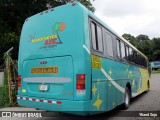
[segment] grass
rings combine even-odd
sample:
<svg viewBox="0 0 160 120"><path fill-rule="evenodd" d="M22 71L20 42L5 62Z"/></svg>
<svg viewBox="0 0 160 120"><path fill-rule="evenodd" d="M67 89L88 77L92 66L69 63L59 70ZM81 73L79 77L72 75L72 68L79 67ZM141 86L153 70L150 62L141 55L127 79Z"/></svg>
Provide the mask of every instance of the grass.
<svg viewBox="0 0 160 120"><path fill-rule="evenodd" d="M153 69L152 74L156 74L160 73L160 69L156 70L154 70Z"/></svg>

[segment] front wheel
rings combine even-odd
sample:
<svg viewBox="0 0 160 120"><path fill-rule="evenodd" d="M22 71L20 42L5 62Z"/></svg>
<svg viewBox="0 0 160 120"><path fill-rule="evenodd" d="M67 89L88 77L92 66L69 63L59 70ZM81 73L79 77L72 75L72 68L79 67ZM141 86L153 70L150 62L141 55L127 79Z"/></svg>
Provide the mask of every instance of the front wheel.
<svg viewBox="0 0 160 120"><path fill-rule="evenodd" d="M123 107L125 110L129 108L130 102L130 92L128 88L126 88L125 91L124 98L124 102Z"/></svg>

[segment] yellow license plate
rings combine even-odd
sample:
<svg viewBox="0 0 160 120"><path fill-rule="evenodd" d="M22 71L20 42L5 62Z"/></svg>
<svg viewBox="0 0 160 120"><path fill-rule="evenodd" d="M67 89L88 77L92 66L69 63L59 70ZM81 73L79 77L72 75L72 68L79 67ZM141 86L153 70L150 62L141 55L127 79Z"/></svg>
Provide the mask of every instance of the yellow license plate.
<svg viewBox="0 0 160 120"><path fill-rule="evenodd" d="M35 68L31 68L31 74L58 74L58 67L57 66L55 67L41 67Z"/></svg>

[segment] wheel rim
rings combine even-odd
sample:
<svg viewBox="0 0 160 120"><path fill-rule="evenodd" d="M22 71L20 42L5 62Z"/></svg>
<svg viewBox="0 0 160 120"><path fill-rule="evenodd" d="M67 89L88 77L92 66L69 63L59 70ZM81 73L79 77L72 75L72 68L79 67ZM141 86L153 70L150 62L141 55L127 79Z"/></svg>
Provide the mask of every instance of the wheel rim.
<svg viewBox="0 0 160 120"><path fill-rule="evenodd" d="M126 92L125 99L125 103L128 107L129 103L129 96L128 92Z"/></svg>

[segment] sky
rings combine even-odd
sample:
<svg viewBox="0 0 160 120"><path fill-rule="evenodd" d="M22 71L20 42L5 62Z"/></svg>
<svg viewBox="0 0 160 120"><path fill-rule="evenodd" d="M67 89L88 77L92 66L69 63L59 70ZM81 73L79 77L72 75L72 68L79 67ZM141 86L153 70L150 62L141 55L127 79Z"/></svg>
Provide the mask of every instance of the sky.
<svg viewBox="0 0 160 120"><path fill-rule="evenodd" d="M135 37L141 34L148 35L151 39L154 37L160 37L160 0L94 0L90 0L95 8L96 10L95 12L96 16L97 16L107 24L115 31L120 35L122 35L125 33L127 33L135 36Z"/></svg>

